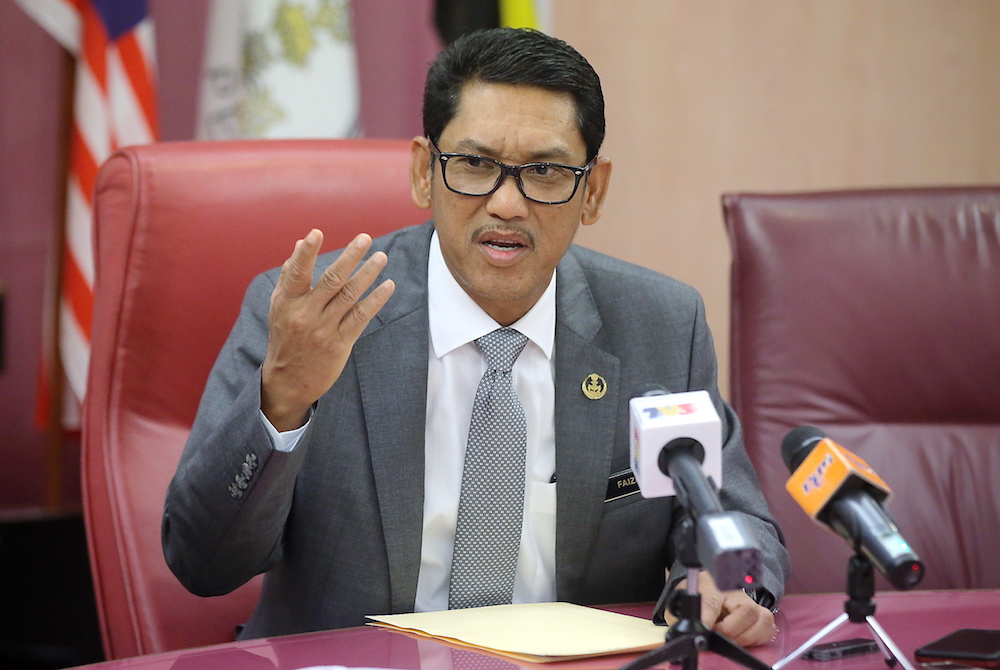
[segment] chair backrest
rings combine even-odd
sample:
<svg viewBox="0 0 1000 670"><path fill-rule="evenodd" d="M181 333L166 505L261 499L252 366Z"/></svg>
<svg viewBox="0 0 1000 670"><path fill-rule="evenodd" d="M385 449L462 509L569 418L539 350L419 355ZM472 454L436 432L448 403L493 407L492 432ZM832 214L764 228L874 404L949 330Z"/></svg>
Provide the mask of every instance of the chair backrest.
<svg viewBox="0 0 1000 670"><path fill-rule="evenodd" d="M160 526L165 492L190 429L208 373L237 316L246 286L254 275L284 262L296 241L314 227L325 232L324 250L344 246L358 231L377 236L428 218L410 199L408 142L391 140L260 140L229 142L179 142L127 148L113 155L100 170L95 193L95 293L90 370L82 436L84 513L102 633L107 657L111 659L233 640L236 624L246 621L259 593L259 579L227 596L205 599L189 594L171 574L161 553Z"/></svg>
<svg viewBox="0 0 1000 670"><path fill-rule="evenodd" d="M811 423L869 463L894 490L888 505L903 534L924 561L927 573L919 588L1000 587L1000 390L1000 186L852 191L777 195L737 194L723 196L724 215L733 250L731 312L731 396L745 430L747 448L759 474L766 497L787 536L793 566L788 592L844 591L848 548L842 540L813 523L783 489L789 474L780 456L781 439L795 426ZM879 589L892 588L880 576Z"/></svg>

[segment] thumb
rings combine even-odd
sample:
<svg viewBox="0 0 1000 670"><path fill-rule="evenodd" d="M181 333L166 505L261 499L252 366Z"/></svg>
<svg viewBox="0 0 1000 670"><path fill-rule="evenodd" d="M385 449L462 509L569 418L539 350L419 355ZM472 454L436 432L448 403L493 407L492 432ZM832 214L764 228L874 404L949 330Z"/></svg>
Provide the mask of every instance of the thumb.
<svg viewBox="0 0 1000 670"><path fill-rule="evenodd" d="M706 627L711 629L721 618L724 600L720 593L716 592L701 593L701 618Z"/></svg>
<svg viewBox="0 0 1000 670"><path fill-rule="evenodd" d="M704 570L698 573L698 589L701 596L701 614L702 620L707 627L711 628L722 618L725 601L724 595L717 587L714 580L709 572Z"/></svg>

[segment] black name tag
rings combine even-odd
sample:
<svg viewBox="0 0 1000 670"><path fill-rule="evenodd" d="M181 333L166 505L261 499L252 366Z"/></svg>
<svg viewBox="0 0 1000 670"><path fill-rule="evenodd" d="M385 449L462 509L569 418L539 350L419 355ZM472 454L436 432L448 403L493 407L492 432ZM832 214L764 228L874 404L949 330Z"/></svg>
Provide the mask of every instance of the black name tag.
<svg viewBox="0 0 1000 670"><path fill-rule="evenodd" d="M610 476L606 494L605 503L624 497L635 494L639 492L639 486L631 469L627 469Z"/></svg>

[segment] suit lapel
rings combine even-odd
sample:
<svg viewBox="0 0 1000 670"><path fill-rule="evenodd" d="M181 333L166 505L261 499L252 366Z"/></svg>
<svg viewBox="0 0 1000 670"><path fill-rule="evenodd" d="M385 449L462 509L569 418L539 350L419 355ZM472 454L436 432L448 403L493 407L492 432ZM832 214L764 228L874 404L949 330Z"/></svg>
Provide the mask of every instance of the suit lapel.
<svg viewBox="0 0 1000 670"><path fill-rule="evenodd" d="M389 564L392 612L413 612L420 563L424 486L424 436L426 419L427 367L429 345L426 268L431 227L426 225L397 238L387 251L389 261L381 276L395 280L396 292L359 340L354 349L372 466Z"/></svg>
<svg viewBox="0 0 1000 670"><path fill-rule="evenodd" d="M572 585L581 580L597 538L610 471L616 430L620 391L620 363L618 358L601 349L596 343L601 324L601 319L582 268L570 251L559 265L557 283L555 415L557 496L556 556L557 592L561 596L572 591ZM591 374L596 374L605 380L606 393L598 399L588 398L583 389L584 380Z"/></svg>

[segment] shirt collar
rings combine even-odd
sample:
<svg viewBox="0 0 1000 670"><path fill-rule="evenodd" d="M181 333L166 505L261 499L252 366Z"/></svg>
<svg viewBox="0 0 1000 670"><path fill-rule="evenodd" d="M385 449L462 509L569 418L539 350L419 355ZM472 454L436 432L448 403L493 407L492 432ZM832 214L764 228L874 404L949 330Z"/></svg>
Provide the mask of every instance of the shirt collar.
<svg viewBox="0 0 1000 670"><path fill-rule="evenodd" d="M428 299L430 339L435 355L439 358L459 347L497 329L500 325L481 308L474 301L457 282L447 267L441 251L436 230L431 239L428 266ZM555 318L555 293L556 273L554 273L544 293L529 312L511 326L526 336L541 349L547 358L551 359L554 340Z"/></svg>

